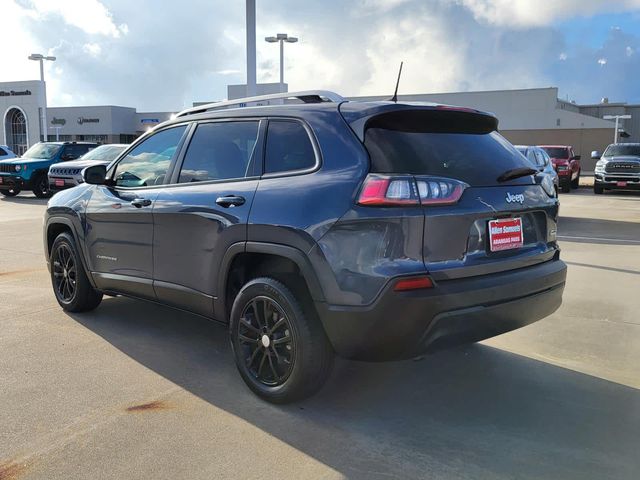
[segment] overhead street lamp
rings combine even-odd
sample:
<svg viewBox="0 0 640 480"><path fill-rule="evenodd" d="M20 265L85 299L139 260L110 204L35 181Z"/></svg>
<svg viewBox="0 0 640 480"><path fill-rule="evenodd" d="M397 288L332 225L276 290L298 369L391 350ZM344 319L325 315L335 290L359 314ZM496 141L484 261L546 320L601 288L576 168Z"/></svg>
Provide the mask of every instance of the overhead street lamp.
<svg viewBox="0 0 640 480"><path fill-rule="evenodd" d="M266 37L265 40L270 43L274 43L279 42L280 44L280 93L284 93L284 43L294 43L298 42L298 38L289 36L285 33L279 33L275 36Z"/></svg>
<svg viewBox="0 0 640 480"><path fill-rule="evenodd" d="M29 60L38 61L40 62L40 79L42 83L43 92L44 106L42 110L41 119L41 130L43 137L43 141L47 142L47 125L46 110L47 106L46 91L46 85L44 79L44 70L43 63L45 60L50 61L55 61L57 57L53 56L45 56L41 54L31 54L28 58Z"/></svg>
<svg viewBox="0 0 640 480"><path fill-rule="evenodd" d="M608 120L613 120L615 119L614 144L617 143L618 139L619 120L623 119L631 119L632 117L633 116L626 114L628 115L605 115L604 114L603 119Z"/></svg>

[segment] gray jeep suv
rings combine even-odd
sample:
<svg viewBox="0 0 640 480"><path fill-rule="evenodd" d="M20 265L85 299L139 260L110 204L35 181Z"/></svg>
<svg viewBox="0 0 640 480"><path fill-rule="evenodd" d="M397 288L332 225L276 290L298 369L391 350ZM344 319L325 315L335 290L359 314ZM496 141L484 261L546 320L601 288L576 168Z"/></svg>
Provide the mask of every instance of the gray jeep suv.
<svg viewBox="0 0 640 480"><path fill-rule="evenodd" d="M551 179L539 172L498 133L496 117L476 110L432 104L408 104L389 102L349 102L332 92L314 91L251 98L191 108L137 140L108 168L94 165L83 170L84 183L51 198L44 221L44 243L54 294L64 310L79 312L97 308L104 294L130 296L192 312L227 325L237 368L253 392L274 403L302 399L319 389L330 372L333 355L375 361L409 358L456 344L481 340L532 323L554 312L560 305L567 271L556 242L558 199Z"/></svg>

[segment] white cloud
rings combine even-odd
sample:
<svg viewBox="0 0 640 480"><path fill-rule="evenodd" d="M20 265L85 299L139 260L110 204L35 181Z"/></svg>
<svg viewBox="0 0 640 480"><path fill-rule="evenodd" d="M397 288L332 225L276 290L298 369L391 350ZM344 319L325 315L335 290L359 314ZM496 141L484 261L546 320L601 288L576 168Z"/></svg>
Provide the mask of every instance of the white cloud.
<svg viewBox="0 0 640 480"><path fill-rule="evenodd" d="M452 0L471 10L477 19L488 23L510 27L528 27L549 25L553 22L575 16L588 16L602 12L618 12L636 9L640 8L640 0L513 0Z"/></svg>
<svg viewBox="0 0 640 480"><path fill-rule="evenodd" d="M101 46L99 44L95 43L85 43L82 48L84 52L92 56L93 57L97 57L101 54L102 50Z"/></svg>
<svg viewBox="0 0 640 480"><path fill-rule="evenodd" d="M564 52L562 52L558 57L559 60L562 61L566 61L568 57L566 53Z"/></svg>
<svg viewBox="0 0 640 480"><path fill-rule="evenodd" d="M634 48L633 48L630 46L626 46L625 50L625 54L627 57L631 57L635 52Z"/></svg>
<svg viewBox="0 0 640 480"><path fill-rule="evenodd" d="M597 63L601 66L605 66L607 63L608 62L606 58L599 58L597 61Z"/></svg>
<svg viewBox="0 0 640 480"><path fill-rule="evenodd" d="M98 0L67 0L63 1L41 0L31 0L32 8L29 9L31 15L41 19L50 15L59 15L68 24L78 28L87 33L105 35L117 38L122 34L126 34L128 30L127 24L123 24L118 27L114 23L112 14L103 3Z"/></svg>

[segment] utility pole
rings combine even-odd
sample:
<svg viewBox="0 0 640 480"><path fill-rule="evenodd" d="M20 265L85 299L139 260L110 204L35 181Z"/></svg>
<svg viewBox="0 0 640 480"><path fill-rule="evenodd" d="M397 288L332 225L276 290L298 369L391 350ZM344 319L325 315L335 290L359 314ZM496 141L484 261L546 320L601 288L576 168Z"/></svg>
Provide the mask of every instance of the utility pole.
<svg viewBox="0 0 640 480"><path fill-rule="evenodd" d="M256 95L257 91L256 68L256 4L255 0L246 0L246 28L247 70L247 89L246 94L250 97Z"/></svg>
<svg viewBox="0 0 640 480"><path fill-rule="evenodd" d="M615 120L615 124L614 139L613 144L618 143L619 121L619 120L630 119L632 118L632 116L627 114L628 115L607 115L603 116L603 119L608 120Z"/></svg>

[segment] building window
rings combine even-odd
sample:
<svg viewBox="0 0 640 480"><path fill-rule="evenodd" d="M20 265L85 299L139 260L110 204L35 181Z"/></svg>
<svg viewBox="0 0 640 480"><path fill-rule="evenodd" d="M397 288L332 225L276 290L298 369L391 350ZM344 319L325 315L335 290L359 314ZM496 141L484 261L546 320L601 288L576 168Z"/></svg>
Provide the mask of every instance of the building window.
<svg viewBox="0 0 640 480"><path fill-rule="evenodd" d="M27 130L26 119L23 112L17 108L12 108L6 113L5 120L5 135L9 148L15 153L20 156L26 151L28 147Z"/></svg>
<svg viewBox="0 0 640 480"><path fill-rule="evenodd" d="M82 135L82 141L85 141L99 143L107 143L108 139L108 135ZM77 139L80 140L80 138Z"/></svg>

